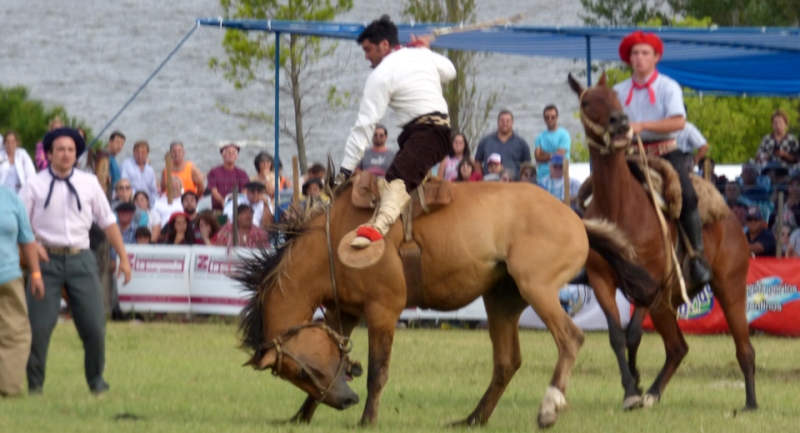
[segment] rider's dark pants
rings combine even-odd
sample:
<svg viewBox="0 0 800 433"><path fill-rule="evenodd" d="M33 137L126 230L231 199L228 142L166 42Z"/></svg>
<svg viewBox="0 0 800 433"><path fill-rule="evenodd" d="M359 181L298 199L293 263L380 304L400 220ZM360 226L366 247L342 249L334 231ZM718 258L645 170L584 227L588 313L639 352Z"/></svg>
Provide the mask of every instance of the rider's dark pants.
<svg viewBox="0 0 800 433"><path fill-rule="evenodd" d="M697 196L691 182L685 161L686 156L680 150L676 150L660 156L669 162L677 172L679 177L682 193L682 207L680 217L679 217L681 224L685 226L687 216L697 209Z"/></svg>

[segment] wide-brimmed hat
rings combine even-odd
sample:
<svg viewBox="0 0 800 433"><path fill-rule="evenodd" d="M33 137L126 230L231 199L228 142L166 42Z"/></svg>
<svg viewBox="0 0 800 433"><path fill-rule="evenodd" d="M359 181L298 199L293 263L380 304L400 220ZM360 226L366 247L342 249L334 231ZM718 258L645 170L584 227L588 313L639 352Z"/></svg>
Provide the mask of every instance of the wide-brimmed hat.
<svg viewBox="0 0 800 433"><path fill-rule="evenodd" d="M58 128L50 131L44 136L43 143L43 149L45 153L51 152L53 142L58 138L66 136L71 138L74 140L76 148L76 158L81 156L84 152L86 148L85 140L76 129L64 127L65 128Z"/></svg>
<svg viewBox="0 0 800 433"><path fill-rule="evenodd" d="M221 155L225 149L229 147L234 147L237 151L237 153L240 152L241 148L237 144L233 143L227 143L220 147L220 149L219 151Z"/></svg>
<svg viewBox="0 0 800 433"><path fill-rule="evenodd" d="M653 47L655 52L656 53L663 56L664 48L662 40L655 33L646 33L640 30L637 30L626 36L622 41L619 47L619 55L622 61L630 65L630 54L633 47L638 44L647 44Z"/></svg>

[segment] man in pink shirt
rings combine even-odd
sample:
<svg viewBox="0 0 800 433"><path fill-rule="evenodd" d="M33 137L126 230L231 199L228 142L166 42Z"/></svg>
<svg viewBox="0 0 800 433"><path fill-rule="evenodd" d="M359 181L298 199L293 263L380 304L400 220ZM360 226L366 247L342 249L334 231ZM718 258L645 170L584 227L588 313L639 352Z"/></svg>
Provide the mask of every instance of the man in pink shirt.
<svg viewBox="0 0 800 433"><path fill-rule="evenodd" d="M66 288L74 321L83 342L85 354L84 366L86 379L92 394L102 395L109 387L103 378L105 362L105 315L101 285L99 280L96 259L89 249L89 232L93 219L103 229L111 245L120 256L119 273L125 276L124 282L129 283L131 276L131 270L121 235L111 208L95 176L75 169L75 161L85 149L85 141L75 129L59 128L46 133L43 146L51 165L42 171L22 188L20 195L29 216L37 240L45 291L44 296L40 301L28 295L29 318L32 330L32 345L27 367L29 394L41 394L43 390L47 355L51 335L58 319L62 286Z"/></svg>

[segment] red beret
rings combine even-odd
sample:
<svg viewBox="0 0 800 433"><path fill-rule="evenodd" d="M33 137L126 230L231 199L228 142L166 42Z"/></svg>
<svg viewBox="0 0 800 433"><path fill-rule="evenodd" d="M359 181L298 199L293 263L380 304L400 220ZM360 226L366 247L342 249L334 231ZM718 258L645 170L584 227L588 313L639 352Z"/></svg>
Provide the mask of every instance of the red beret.
<svg viewBox="0 0 800 433"><path fill-rule="evenodd" d="M664 50L663 43L657 35L653 33L645 33L640 30L637 30L624 38L619 47L619 53L621 60L630 65L630 54L633 47L638 44L648 44L654 48L655 53L662 55Z"/></svg>

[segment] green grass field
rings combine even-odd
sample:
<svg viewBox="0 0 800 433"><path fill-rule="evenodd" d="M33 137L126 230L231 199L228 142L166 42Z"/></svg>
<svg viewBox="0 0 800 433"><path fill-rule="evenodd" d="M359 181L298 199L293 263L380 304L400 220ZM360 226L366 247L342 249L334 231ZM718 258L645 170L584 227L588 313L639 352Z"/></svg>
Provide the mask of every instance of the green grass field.
<svg viewBox="0 0 800 433"><path fill-rule="evenodd" d="M283 424L299 407L305 397L299 390L267 373L239 367L248 357L237 348L235 326L226 324L112 323L108 326L106 378L112 390L98 401L88 393L83 376L81 343L71 322L57 326L51 346L44 397L0 400L0 432L151 432L335 432L356 430L366 395L366 375L352 382L361 399L361 404L342 413L323 406L310 426ZM744 389L729 336L689 337L690 353L658 406L625 414L621 411L622 393L619 376L605 333L588 333L567 393L570 408L562 414L553 431L574 432L725 432L800 431L800 366L800 341L770 337L753 337L757 355L757 388L760 407L758 412L737 413L744 403ZM400 432L453 431L446 424L462 419L475 407L491 376L491 345L486 331L409 329L397 331L388 385L383 395L379 423L375 431ZM511 383L487 427L485 432L535 431L536 411L555 363L555 347L548 332L521 331L523 366ZM646 386L654 378L663 360L663 349L658 335L646 335L639 357ZM358 328L354 335L354 357L366 363L366 330Z"/></svg>

